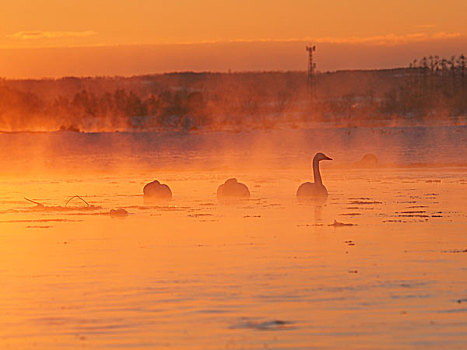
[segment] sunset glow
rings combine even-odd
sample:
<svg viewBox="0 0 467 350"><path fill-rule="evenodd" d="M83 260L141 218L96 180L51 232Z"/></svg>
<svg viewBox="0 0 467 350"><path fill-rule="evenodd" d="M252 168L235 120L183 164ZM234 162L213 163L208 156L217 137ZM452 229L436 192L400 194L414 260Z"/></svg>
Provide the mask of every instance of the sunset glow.
<svg viewBox="0 0 467 350"><path fill-rule="evenodd" d="M226 1L204 0L197 1L187 0L166 1L154 0L125 1L121 0L78 0L60 1L56 0L34 1L21 0L1 3L2 34L0 43L2 47L23 47L105 45L162 44L238 41L249 40L305 40L323 38L363 38L388 35L411 35L421 33L455 33L467 35L465 23L466 3L461 0L446 0L442 6L436 1L413 0L409 2L400 0L379 2L368 0L347 1L341 0L326 1L284 0ZM36 35L21 35L21 33L36 33Z"/></svg>
<svg viewBox="0 0 467 350"><path fill-rule="evenodd" d="M0 350L102 349L245 350L389 350L467 350L467 46L467 0L329 0L1 0L0 13Z"/></svg>
<svg viewBox="0 0 467 350"><path fill-rule="evenodd" d="M23 0L12 2L3 2L0 6L0 19L2 23L0 30L0 76L25 78L30 77L77 75L122 75L187 70L202 71L223 70L299 70L303 67L297 58L301 52L290 50L293 43L301 44L311 41L331 45L334 56L352 55L363 49L373 57L360 63L340 61L330 64L323 60L321 69L372 68L395 67L403 61L385 47L392 47L406 56L415 55L410 45L415 44L421 47L417 52L428 49L431 54L454 55L453 46L467 50L467 29L465 25L466 2L461 0L448 0L441 7L437 1L393 1L377 2L370 0L346 1L263 0L249 1L178 0L174 1L143 0L135 1L75 1L30 1ZM264 51L253 65L250 61L249 43L259 43L269 47L270 57ZM180 44L188 45L189 54L194 62L176 63L185 57L178 48ZM220 64L217 56L224 50L238 59ZM89 47L98 47L107 52L96 57ZM78 68L63 57L84 61ZM118 61L118 67L105 67L107 61ZM120 56L126 56L137 64L128 63ZM51 58L59 63L52 68L49 64ZM147 50L156 51L157 55L148 55ZM17 51L32 48L37 49L33 51ZM29 60L17 59L26 55ZM89 62L88 55L93 56L93 61ZM328 55L325 49L323 54L326 59ZM53 52L45 48L57 48Z"/></svg>

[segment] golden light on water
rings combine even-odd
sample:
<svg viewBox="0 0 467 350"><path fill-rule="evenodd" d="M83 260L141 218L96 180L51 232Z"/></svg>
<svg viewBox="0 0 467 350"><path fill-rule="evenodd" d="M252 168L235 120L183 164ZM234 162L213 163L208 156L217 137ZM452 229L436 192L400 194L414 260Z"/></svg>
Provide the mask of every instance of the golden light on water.
<svg viewBox="0 0 467 350"><path fill-rule="evenodd" d="M295 0L219 1L25 0L0 3L0 149L0 349L257 349L467 349L467 271L466 198L467 93L465 1L313 1Z"/></svg>
<svg viewBox="0 0 467 350"><path fill-rule="evenodd" d="M97 173L87 166L68 174L62 172L63 161L53 167L34 169L34 176L4 177L0 187L2 234L0 248L1 278L6 281L2 294L0 323L3 346L15 348L87 347L91 348L125 346L136 349L142 346L202 349L280 347L290 348L312 344L326 348L378 348L383 341L398 347L411 347L423 341L438 345L447 339L454 344L464 344L463 304L465 244L464 225L465 178L463 168L385 166L385 158L398 149L381 151L377 168L352 167L342 150L328 153L335 159L322 167L323 180L329 192L329 198L323 206L298 203L294 195L299 184L312 179L310 157L296 160L291 149L281 154L280 167L270 158L276 152L252 154L238 142L230 157L233 162L236 153L246 155L243 166L224 168L205 151L199 151L196 162L176 170L179 154L171 152L164 169L130 167L109 173L102 169ZM219 203L216 198L217 186L233 175L250 187L251 199L227 204ZM168 203L147 205L142 198L142 186L154 178L169 185L175 197ZM123 207L130 213L126 218L111 218L109 210ZM66 200L77 193L93 208L76 198L66 205ZM79 154L67 159L68 164L80 163ZM114 158L118 155L101 153L99 159ZM22 197L42 203L44 207L37 207ZM210 164L211 169L201 169L199 164Z"/></svg>

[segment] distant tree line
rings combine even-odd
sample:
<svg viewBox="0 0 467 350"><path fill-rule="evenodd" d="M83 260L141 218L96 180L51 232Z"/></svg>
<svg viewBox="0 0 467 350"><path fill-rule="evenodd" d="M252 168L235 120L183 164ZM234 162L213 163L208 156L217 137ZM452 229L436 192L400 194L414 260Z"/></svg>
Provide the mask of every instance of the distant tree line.
<svg viewBox="0 0 467 350"><path fill-rule="evenodd" d="M397 118L416 121L426 117L434 119L467 114L466 58L461 55L447 59L432 56L413 61L409 67L390 70L330 72L316 75L317 99L311 103L306 88L306 74L302 72L267 72L224 74L218 73L182 73L122 78L72 78L14 81L0 80L0 131L41 130L107 131L122 130L159 130L178 131L231 129L272 128L286 124L293 127L307 122L326 122L354 124Z"/></svg>
<svg viewBox="0 0 467 350"><path fill-rule="evenodd" d="M18 82L0 84L0 130L72 130L76 131L119 130L162 130L187 131L199 129L242 128L272 126L279 121L279 115L286 112L300 95L292 91L303 91L296 87L298 81L285 74L267 74L224 75L221 80L215 75L209 75L199 83L188 72L186 76L175 76L161 84L142 77L138 80L98 79L94 80L71 78L56 82L46 81ZM275 115L271 122L264 115ZM72 94L67 90L76 91ZM146 85L152 86L147 90ZM181 81L183 77L188 81Z"/></svg>
<svg viewBox="0 0 467 350"><path fill-rule="evenodd" d="M467 115L467 93L466 58L463 54L457 57L455 55L448 59L435 56L424 57L419 60L415 60L410 63L404 82L400 87L392 89L386 96L384 103L382 107L382 112L402 115L419 116L438 116L444 114L454 116L463 115Z"/></svg>
<svg viewBox="0 0 467 350"><path fill-rule="evenodd" d="M113 93L107 92L99 95L83 90L76 93L71 99L63 96L58 96L50 102L46 102L33 93L20 91L5 87L0 87L0 129L7 130L93 130L114 130L134 128L159 128L176 129L184 127L189 129L207 124L207 115L204 110L205 106L202 94L198 92L176 91L165 90L158 94L152 94L146 98L140 98L134 92L123 89L117 89ZM144 116L149 120L143 124L139 125L133 121ZM190 126L185 120L189 114L190 120Z"/></svg>

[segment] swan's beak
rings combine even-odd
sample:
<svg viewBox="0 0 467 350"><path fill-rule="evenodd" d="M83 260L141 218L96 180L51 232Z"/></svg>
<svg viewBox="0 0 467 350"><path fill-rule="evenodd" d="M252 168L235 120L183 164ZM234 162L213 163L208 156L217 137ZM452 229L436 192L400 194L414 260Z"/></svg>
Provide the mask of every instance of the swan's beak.
<svg viewBox="0 0 467 350"><path fill-rule="evenodd" d="M324 160L333 160L333 159L327 156L325 156Z"/></svg>

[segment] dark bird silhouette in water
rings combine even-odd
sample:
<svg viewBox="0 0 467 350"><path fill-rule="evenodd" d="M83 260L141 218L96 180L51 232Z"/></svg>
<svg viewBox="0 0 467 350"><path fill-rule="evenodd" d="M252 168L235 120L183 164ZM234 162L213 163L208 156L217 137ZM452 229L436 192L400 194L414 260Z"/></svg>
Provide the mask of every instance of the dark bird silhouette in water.
<svg viewBox="0 0 467 350"><path fill-rule="evenodd" d="M368 153L363 156L361 160L354 163L353 166L357 168L376 168L378 165L378 160L377 156L371 153Z"/></svg>
<svg viewBox="0 0 467 350"><path fill-rule="evenodd" d="M145 185L143 189L144 199L155 200L168 200L172 199L172 193L170 189L167 185L163 184L156 180L153 181Z"/></svg>
<svg viewBox="0 0 467 350"><path fill-rule="evenodd" d="M319 162L323 160L333 160L322 153L317 153L313 159L313 165L314 183L308 182L301 184L298 189L296 195L299 200L313 200L320 201L324 202L327 198L328 194L326 187L323 185L319 168Z"/></svg>
<svg viewBox="0 0 467 350"><path fill-rule="evenodd" d="M238 182L236 178L231 178L227 180L226 179L225 183L219 186L217 192L217 199L246 199L250 197L250 193L248 187L244 184Z"/></svg>

